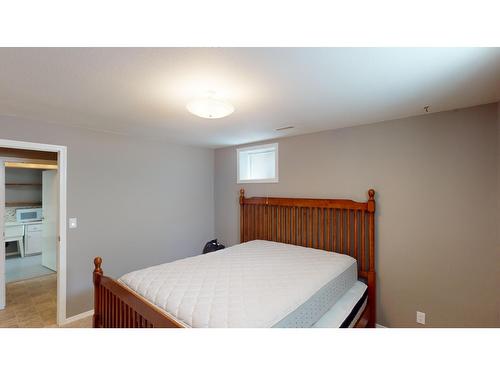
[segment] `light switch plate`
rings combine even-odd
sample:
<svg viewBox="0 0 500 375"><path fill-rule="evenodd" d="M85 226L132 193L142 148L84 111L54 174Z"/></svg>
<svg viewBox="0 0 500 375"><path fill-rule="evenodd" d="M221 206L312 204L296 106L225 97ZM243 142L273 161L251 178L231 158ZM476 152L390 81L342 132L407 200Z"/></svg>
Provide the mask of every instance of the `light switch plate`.
<svg viewBox="0 0 500 375"><path fill-rule="evenodd" d="M73 229L76 228L77 228L77 218L70 218L69 221L69 228Z"/></svg>
<svg viewBox="0 0 500 375"><path fill-rule="evenodd" d="M426 314L423 312L417 311L416 314L416 322L419 324L421 324L425 325Z"/></svg>

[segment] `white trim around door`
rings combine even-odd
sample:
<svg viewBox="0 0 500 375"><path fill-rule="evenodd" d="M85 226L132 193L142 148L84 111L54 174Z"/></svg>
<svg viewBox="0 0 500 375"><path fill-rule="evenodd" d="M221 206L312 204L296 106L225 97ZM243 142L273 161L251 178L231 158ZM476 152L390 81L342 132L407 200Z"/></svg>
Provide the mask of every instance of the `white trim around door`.
<svg viewBox="0 0 500 375"><path fill-rule="evenodd" d="M59 245L57 255L57 324L61 325L65 324L67 320L66 313L66 298L67 266L66 261L67 257L66 228L67 214L66 210L67 190L67 147L65 146L46 144L0 139L0 147L40 151L57 152L58 156L59 192L59 214L58 227Z"/></svg>

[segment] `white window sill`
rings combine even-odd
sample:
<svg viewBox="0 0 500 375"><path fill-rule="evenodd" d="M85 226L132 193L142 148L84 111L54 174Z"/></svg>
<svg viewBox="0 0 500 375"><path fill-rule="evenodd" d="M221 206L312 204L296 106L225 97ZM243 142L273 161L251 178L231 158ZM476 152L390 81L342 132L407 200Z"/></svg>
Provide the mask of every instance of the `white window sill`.
<svg viewBox="0 0 500 375"><path fill-rule="evenodd" d="M250 180L239 180L238 179L237 184L241 184L258 183L277 183L280 181L276 178L274 179L268 179Z"/></svg>

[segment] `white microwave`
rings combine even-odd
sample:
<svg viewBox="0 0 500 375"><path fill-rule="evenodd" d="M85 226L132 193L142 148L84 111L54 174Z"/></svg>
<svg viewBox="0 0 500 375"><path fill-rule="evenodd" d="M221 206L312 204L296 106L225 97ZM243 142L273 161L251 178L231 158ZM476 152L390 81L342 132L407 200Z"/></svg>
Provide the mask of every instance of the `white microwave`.
<svg viewBox="0 0 500 375"><path fill-rule="evenodd" d="M16 212L16 221L19 222L42 221L42 208L27 208L25 209L17 209Z"/></svg>

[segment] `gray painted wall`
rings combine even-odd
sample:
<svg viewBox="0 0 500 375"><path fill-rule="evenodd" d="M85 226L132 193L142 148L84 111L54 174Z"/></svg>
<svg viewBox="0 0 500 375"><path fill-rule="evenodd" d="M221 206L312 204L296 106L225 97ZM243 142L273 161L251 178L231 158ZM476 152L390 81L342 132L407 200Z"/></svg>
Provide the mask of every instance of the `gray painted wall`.
<svg viewBox="0 0 500 375"><path fill-rule="evenodd" d="M104 272L116 278L129 271L201 253L204 243L214 236L214 195L213 186L214 150L170 144L87 130L80 128L71 128L12 117L0 117L0 138L63 145L68 146L68 172L67 209L68 217L78 217L78 229L68 230L67 279L67 315L72 316L92 308L91 274L93 257L102 255Z"/></svg>
<svg viewBox="0 0 500 375"><path fill-rule="evenodd" d="M416 310L426 312L428 327L500 326L498 291L500 287L500 252L496 242L498 212L496 202L500 193L497 178L499 155L498 104L483 106L313 134L279 139L279 184L236 184L236 147L220 149L215 152L215 229L218 239L230 246L238 242L238 189L245 188L248 196L320 197L365 199L368 188L372 187L377 191L376 240L378 283L378 323L392 327L414 327Z"/></svg>

